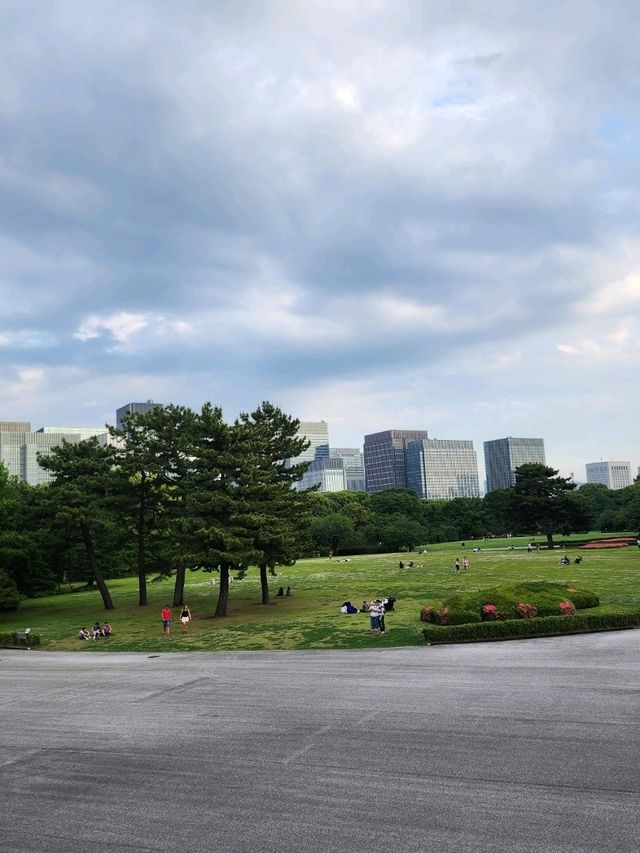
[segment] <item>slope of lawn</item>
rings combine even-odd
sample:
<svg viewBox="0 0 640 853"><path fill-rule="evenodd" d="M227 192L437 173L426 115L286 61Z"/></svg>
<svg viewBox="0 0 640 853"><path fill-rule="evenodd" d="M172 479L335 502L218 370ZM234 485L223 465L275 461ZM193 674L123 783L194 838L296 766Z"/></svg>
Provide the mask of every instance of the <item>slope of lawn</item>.
<svg viewBox="0 0 640 853"><path fill-rule="evenodd" d="M108 581L116 609L105 613L98 591L77 592L24 601L19 611L0 614L0 634L31 627L42 639L42 648L54 650L139 651L297 649L353 648L422 644L420 608L430 600L521 581L540 580L570 583L598 594L601 604L594 612L640 610L640 549L633 547L608 551L578 551L569 544L566 552L572 560L579 552L583 558L581 565L560 565L561 550L526 553L526 538L485 542L449 543L428 547L426 553L354 556L350 560L321 558L302 560L294 566L278 569L278 576L269 578L272 597L280 586L291 586L294 594L291 598L275 599L270 606L261 606L259 579L255 568L231 584L228 617L213 619L217 595L217 575L199 571L187 573L185 597L195 617L186 636L181 635L177 609L173 608L174 622L170 639L163 638L160 617L161 606L172 600L173 579L148 583L149 606L137 607L137 580L130 578ZM339 607L346 599L360 607L364 599L397 597L396 611L387 615L387 635L371 632L366 614L342 615ZM79 627L107 619L113 624L114 636L94 642L76 640ZM470 560L469 572L456 574L453 562L466 554ZM399 569L399 562L413 559L415 567Z"/></svg>

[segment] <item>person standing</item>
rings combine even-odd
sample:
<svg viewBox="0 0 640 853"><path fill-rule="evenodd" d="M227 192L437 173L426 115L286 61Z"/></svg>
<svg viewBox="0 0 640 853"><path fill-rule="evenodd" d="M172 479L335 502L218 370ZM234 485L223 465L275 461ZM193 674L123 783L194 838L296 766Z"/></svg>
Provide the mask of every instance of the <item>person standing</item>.
<svg viewBox="0 0 640 853"><path fill-rule="evenodd" d="M469 560L467 556L465 556L463 560L463 568L464 572L467 572L469 567Z"/></svg>
<svg viewBox="0 0 640 853"><path fill-rule="evenodd" d="M187 604L186 603L182 605L180 616L182 634L186 634L188 629L188 625L192 618L190 610Z"/></svg>
<svg viewBox="0 0 640 853"><path fill-rule="evenodd" d="M376 604L378 611L378 622L381 634L386 634L385 621L385 608L384 603L380 600L376 600Z"/></svg>
<svg viewBox="0 0 640 853"><path fill-rule="evenodd" d="M379 627L379 612L377 602L373 601L370 605L369 611L370 619L370 625L371 631L376 631Z"/></svg>
<svg viewBox="0 0 640 853"><path fill-rule="evenodd" d="M164 636L168 637L170 636L171 622L171 610L169 605L165 605L161 612L161 620L162 618Z"/></svg>
<svg viewBox="0 0 640 853"><path fill-rule="evenodd" d="M460 571L460 562L459 558L456 558L455 565L455 570L458 575Z"/></svg>

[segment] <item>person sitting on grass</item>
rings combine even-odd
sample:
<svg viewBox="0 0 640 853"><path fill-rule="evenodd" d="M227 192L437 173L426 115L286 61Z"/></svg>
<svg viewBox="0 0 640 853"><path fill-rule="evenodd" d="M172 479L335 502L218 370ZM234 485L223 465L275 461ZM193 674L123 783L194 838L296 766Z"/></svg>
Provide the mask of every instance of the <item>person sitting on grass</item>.
<svg viewBox="0 0 640 853"><path fill-rule="evenodd" d="M110 636L112 633L112 628L109 622L105 622L102 628L102 635L105 637Z"/></svg>
<svg viewBox="0 0 640 853"><path fill-rule="evenodd" d="M93 625L92 630L92 635L94 640L98 639L97 638L102 636L102 630L99 622L97 622Z"/></svg>
<svg viewBox="0 0 640 853"><path fill-rule="evenodd" d="M87 628L83 626L80 630L78 635L78 639L84 640L88 640L91 639L91 635Z"/></svg>

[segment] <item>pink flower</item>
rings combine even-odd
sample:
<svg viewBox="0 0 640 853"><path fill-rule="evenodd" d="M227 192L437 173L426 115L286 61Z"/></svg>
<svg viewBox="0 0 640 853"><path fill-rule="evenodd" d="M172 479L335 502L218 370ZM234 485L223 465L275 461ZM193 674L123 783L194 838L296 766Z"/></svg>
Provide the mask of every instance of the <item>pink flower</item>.
<svg viewBox="0 0 640 853"><path fill-rule="evenodd" d="M564 600L559 603L559 608L562 614L563 615L570 616L575 615L576 611L575 605L569 600Z"/></svg>
<svg viewBox="0 0 640 853"><path fill-rule="evenodd" d="M483 619L488 620L494 621L500 619L500 614L497 608L494 604L489 603L482 606L482 611Z"/></svg>
<svg viewBox="0 0 640 853"><path fill-rule="evenodd" d="M522 602L517 605L517 612L522 618L529 619L537 617L538 613L537 609L533 604Z"/></svg>

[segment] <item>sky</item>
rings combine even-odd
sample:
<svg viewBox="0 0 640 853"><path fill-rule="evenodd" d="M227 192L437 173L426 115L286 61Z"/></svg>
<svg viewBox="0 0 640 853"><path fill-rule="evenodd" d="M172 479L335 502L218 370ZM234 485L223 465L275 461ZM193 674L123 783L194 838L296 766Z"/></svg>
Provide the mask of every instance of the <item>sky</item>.
<svg viewBox="0 0 640 853"><path fill-rule="evenodd" d="M0 420L28 420L39 426L91 426L114 422L116 407L149 399L198 407L207 400L220 404L229 420L269 399L300 420L327 420L333 446L361 446L364 434L389 429L427 429L433 438L473 440L483 473L482 441L509 436L544 437L548 464L583 481L585 463L616 458L640 466L640 248L639 185L640 142L640 32L634 0L465 0L246 0L95 0L4 0L0 11Z"/></svg>

